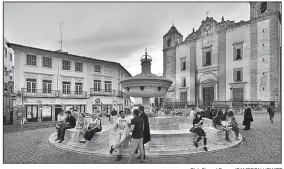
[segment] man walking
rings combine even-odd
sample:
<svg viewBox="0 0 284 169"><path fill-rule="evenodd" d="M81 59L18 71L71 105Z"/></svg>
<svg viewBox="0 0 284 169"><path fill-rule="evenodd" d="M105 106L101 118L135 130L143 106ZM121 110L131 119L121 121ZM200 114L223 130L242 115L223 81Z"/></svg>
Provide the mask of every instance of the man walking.
<svg viewBox="0 0 284 169"><path fill-rule="evenodd" d="M144 123L143 119L139 116L140 111L137 109L135 109L133 114L134 116L134 117L131 121L131 127L129 131L129 133L132 132L132 138L130 144L130 149L129 162L130 164L135 155L135 150L138 148L140 151L141 163L145 162L144 161L144 157L143 142L143 135Z"/></svg>
<svg viewBox="0 0 284 169"><path fill-rule="evenodd" d="M140 116L143 119L144 123L143 138L143 143L144 157L145 160L145 149L144 144L148 143L150 140L150 133L149 124L148 117L145 113L144 111L144 107L143 106L139 106L139 110L141 111Z"/></svg>
<svg viewBox="0 0 284 169"><path fill-rule="evenodd" d="M275 106L274 102L270 102L270 106L267 108L267 112L268 112L270 117L270 121L273 123L274 116L275 110L276 109Z"/></svg>

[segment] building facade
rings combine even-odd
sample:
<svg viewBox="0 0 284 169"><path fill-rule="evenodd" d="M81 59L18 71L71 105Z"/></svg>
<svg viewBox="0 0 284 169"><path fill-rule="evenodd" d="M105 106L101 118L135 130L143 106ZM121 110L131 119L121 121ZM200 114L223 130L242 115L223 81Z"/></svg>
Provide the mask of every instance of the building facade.
<svg viewBox="0 0 284 169"><path fill-rule="evenodd" d="M8 43L9 46L14 49L15 61L15 84L14 88L15 92L20 91L23 97L22 98L23 104L26 110L26 117L28 122L52 121L56 121L60 109L67 110L71 108L77 109L77 111L91 114L95 112L105 115L114 109L118 111L130 108L130 97L126 96L119 83L120 80L124 78L131 77L131 74L123 67L118 63L69 54L67 52L53 51L24 46L16 44Z"/></svg>
<svg viewBox="0 0 284 169"><path fill-rule="evenodd" d="M11 99L11 93L13 93L14 75L13 77L14 68L13 63L14 57L14 53L13 49L8 47L6 43L8 42L6 38L4 38L4 49L3 47L4 53L4 71L3 69L4 75L4 83L3 88L4 86L3 93L3 124L12 124L13 120L13 102Z"/></svg>
<svg viewBox="0 0 284 169"><path fill-rule="evenodd" d="M195 31L194 29L184 40L183 37L173 25L165 36L164 34L163 40L164 76L169 79L173 80L174 84L170 89L165 97L166 101L171 102L201 102L206 104L210 104L214 101L279 101L280 99L280 71L281 39L281 3L273 2L250 2L250 20L236 23L234 21L224 20L224 16L219 23L211 17L207 17L201 22L201 26Z"/></svg>

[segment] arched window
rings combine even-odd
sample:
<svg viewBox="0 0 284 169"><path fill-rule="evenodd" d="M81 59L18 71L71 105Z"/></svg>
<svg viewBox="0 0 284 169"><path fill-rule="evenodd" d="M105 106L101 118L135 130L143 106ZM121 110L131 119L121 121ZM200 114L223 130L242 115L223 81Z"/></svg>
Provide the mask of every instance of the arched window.
<svg viewBox="0 0 284 169"><path fill-rule="evenodd" d="M267 11L267 2L262 2L261 5L261 13L263 13Z"/></svg>

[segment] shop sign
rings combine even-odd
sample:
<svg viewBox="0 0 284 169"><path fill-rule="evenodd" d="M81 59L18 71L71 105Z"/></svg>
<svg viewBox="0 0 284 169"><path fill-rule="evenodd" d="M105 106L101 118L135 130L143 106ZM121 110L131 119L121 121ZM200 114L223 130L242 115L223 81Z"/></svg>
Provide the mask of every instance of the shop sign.
<svg viewBox="0 0 284 169"><path fill-rule="evenodd" d="M95 103L98 103L96 104L100 103L100 99L98 98L96 98L95 101Z"/></svg>

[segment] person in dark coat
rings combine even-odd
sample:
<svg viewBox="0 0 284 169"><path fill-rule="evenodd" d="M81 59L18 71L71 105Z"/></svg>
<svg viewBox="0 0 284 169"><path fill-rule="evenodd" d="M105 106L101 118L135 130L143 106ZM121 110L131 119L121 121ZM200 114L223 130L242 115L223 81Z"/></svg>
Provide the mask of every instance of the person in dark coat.
<svg viewBox="0 0 284 169"><path fill-rule="evenodd" d="M145 113L144 111L144 107L143 106L139 106L139 110L141 111L140 116L143 119L144 123L143 138L143 143L144 157L145 160L145 149L144 144L148 143L150 140L150 133L149 122L148 117Z"/></svg>
<svg viewBox="0 0 284 169"><path fill-rule="evenodd" d="M251 122L253 122L253 119L250 107L249 108L246 104L246 108L244 114L244 116L243 125L246 127L242 130L250 130Z"/></svg>
<svg viewBox="0 0 284 169"><path fill-rule="evenodd" d="M203 121L202 117L200 112L197 112L194 119L193 120L193 126L194 128L193 133L195 133L199 136L198 137L196 141L194 141L195 147L198 147L198 143L202 138L204 142L204 150L207 151L208 151L207 146L207 139L205 131L202 129Z"/></svg>
<svg viewBox="0 0 284 169"><path fill-rule="evenodd" d="M205 117L208 118L210 118L211 115L210 108L208 107L205 113Z"/></svg>
<svg viewBox="0 0 284 169"><path fill-rule="evenodd" d="M270 105L267 109L267 113L268 111L270 118L270 120L273 124L274 114L276 109L275 106L274 102L270 102Z"/></svg>

